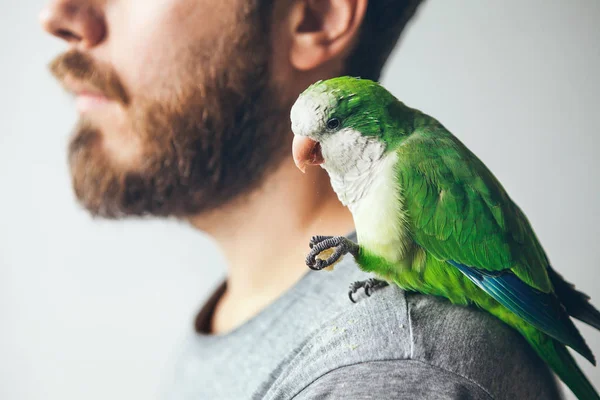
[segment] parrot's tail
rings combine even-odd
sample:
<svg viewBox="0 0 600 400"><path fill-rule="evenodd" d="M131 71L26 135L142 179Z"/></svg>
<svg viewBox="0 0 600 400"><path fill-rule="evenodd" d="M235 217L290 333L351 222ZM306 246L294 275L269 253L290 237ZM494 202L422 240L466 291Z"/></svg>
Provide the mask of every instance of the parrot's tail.
<svg viewBox="0 0 600 400"><path fill-rule="evenodd" d="M571 390L579 400L600 400L600 396L589 381L585 376L568 350L563 344L538 331L539 333L536 338L528 337L528 340L537 352L559 377Z"/></svg>
<svg viewBox="0 0 600 400"><path fill-rule="evenodd" d="M564 280L565 279L551 267L547 268L548 275L554 287L557 296L569 315L599 330L600 330L600 311L595 308L589 301L590 297L576 289L574 285Z"/></svg>

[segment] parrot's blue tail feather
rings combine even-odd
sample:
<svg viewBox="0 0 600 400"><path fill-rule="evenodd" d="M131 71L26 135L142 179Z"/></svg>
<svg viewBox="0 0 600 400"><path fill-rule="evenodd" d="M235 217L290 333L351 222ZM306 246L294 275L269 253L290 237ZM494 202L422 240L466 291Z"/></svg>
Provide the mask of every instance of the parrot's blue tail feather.
<svg viewBox="0 0 600 400"><path fill-rule="evenodd" d="M557 297L553 294L540 292L521 281L517 276L510 272L504 272L494 273L467 266L453 261L447 261L462 272L473 282L501 304L518 316L542 331L572 348L583 356L594 365L596 365L594 355L573 323Z"/></svg>
<svg viewBox="0 0 600 400"><path fill-rule="evenodd" d="M590 297L576 289L574 285L564 280L564 278L549 266L547 270L550 279L555 289L555 293L565 308L568 314L577 319L599 330L600 330L600 311L595 308L589 301Z"/></svg>

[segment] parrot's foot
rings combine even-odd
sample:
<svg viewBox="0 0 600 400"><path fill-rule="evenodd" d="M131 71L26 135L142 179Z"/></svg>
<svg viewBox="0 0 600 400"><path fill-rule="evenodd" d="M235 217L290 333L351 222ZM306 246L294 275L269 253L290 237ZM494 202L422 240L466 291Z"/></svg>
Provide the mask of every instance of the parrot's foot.
<svg viewBox="0 0 600 400"><path fill-rule="evenodd" d="M372 292L383 287L388 286L388 282L372 278L364 281L359 281L355 282L350 285L350 289L348 293L350 299L353 303L357 303L352 296L357 293L360 288L364 288L364 291L367 296L371 296Z"/></svg>
<svg viewBox="0 0 600 400"><path fill-rule="evenodd" d="M311 249L310 253L306 256L306 265L313 270L321 270L330 266L337 262L342 256L348 253L352 254L355 258L358 256L359 246L355 243L345 237L341 236L332 237L330 236L313 236L309 245ZM320 253L329 249L334 249L333 254L325 259L316 258Z"/></svg>

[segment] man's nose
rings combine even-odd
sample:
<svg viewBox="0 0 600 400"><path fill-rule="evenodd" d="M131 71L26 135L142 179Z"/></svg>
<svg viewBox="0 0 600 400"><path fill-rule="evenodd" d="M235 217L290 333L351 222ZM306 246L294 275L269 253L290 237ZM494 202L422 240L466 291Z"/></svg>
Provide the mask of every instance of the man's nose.
<svg viewBox="0 0 600 400"><path fill-rule="evenodd" d="M44 8L40 15L40 21L44 29L51 34L63 39L75 47L83 49L88 49L96 46L104 40L107 32L105 19L101 9L85 0L51 0L48 5Z"/></svg>

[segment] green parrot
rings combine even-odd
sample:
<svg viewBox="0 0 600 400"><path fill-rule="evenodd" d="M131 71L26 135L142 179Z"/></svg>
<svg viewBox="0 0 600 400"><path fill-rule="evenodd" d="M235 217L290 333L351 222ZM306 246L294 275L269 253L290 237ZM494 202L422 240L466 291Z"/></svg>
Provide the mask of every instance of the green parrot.
<svg viewBox="0 0 600 400"><path fill-rule="evenodd" d="M527 218L484 164L437 120L402 103L378 83L369 80L349 77L340 77L314 83L301 94L291 109L291 121L294 138L292 150L295 163L303 172L307 165L319 165L327 171L333 188L341 201L352 212L359 244L344 237L313 236L306 262L314 270L332 267L344 254L351 253L361 269L384 279L353 283L349 298L362 286L366 293L388 283L396 284L403 289L446 298L458 305L474 305L490 313L521 333L539 355L581 400L600 399L598 394L579 368L566 347L570 347L595 365L594 357L569 315L600 330L600 312L588 302L589 297L578 291L553 269Z"/></svg>

